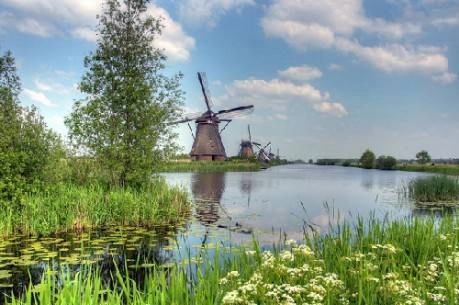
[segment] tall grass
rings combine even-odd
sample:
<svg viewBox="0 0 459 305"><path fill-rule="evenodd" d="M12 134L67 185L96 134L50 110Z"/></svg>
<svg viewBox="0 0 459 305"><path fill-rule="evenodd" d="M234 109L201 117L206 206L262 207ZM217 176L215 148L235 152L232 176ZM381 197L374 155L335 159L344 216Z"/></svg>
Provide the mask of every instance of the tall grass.
<svg viewBox="0 0 459 305"><path fill-rule="evenodd" d="M42 283L36 287L30 287L22 297L12 299L10 303L23 305L40 304L190 304L202 305L213 304L322 304L326 305L345 304L363 304L367 305L420 304L424 305L443 304L452 305L459 303L459 240L458 219L448 218L440 220L432 218L389 221L372 219L365 223L361 219L353 226L346 224L336 227L326 235L314 234L306 237L304 243L298 244L294 241L287 241L284 246L263 252L257 245L250 252L237 247L228 253L217 252L196 266L177 266L170 269L154 269L143 285L128 278L123 278L117 269L112 275L116 280L113 288L105 285L98 273L82 273L74 279L64 276L60 287L53 286L56 282L51 274L45 276Z"/></svg>
<svg viewBox="0 0 459 305"><path fill-rule="evenodd" d="M420 177L416 178L409 182L407 187L405 191L406 191L411 199L417 202L459 202L459 178L450 176L429 176L427 177Z"/></svg>
<svg viewBox="0 0 459 305"><path fill-rule="evenodd" d="M45 191L25 196L20 209L0 208L0 235L7 235L19 232L26 234L47 234L71 230L79 230L99 226L122 225L157 226L179 223L189 213L190 203L186 192L179 188L170 188L163 179L159 179L140 189L124 188L105 188L99 184L81 185L63 183L50 188Z"/></svg>

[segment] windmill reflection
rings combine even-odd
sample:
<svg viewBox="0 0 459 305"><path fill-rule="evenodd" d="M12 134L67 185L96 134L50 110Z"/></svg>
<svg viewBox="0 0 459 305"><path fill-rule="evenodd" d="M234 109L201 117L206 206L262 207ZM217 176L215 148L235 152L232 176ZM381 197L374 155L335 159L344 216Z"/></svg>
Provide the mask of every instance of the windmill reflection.
<svg viewBox="0 0 459 305"><path fill-rule="evenodd" d="M218 172L216 173L193 173L191 188L195 204L195 215L202 225L207 226L215 225L220 218L220 203L225 187L225 172Z"/></svg>

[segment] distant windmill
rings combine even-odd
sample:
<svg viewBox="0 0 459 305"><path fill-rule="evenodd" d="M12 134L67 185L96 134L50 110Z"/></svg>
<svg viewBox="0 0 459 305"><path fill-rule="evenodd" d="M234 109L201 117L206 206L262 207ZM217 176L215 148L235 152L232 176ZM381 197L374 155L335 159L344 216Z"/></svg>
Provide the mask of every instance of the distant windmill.
<svg viewBox="0 0 459 305"><path fill-rule="evenodd" d="M198 76L207 110L206 112L195 114L187 114L180 120L170 124L187 123L191 130L194 141L190 155L193 160L226 160L226 153L221 138L221 133L233 119L249 113L253 111L254 105L242 106L215 112L212 109L213 105L209 91L207 87L207 79L204 72L198 72ZM194 135L191 127L188 122L195 121L196 125L196 132ZM218 125L222 122L226 122L225 126L220 130Z"/></svg>
<svg viewBox="0 0 459 305"><path fill-rule="evenodd" d="M254 145L258 146L258 147L262 145L260 144L252 141L251 131L250 129L250 125L248 125L248 130L249 140L242 140L240 145L239 156L247 159L253 156L254 154Z"/></svg>
<svg viewBox="0 0 459 305"><path fill-rule="evenodd" d="M258 155L257 157L259 161L265 162L269 162L271 160L270 155L270 148L268 151L268 147L270 147L271 143L272 142L267 142L269 143L264 146L262 148L260 144L259 149Z"/></svg>

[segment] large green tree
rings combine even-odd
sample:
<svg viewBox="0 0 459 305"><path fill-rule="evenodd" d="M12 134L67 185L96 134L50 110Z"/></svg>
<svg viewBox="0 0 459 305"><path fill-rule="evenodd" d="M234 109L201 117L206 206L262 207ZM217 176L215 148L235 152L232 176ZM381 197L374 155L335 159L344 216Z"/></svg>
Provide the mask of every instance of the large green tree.
<svg viewBox="0 0 459 305"><path fill-rule="evenodd" d="M166 58L162 51L154 47L154 42L162 31L161 19L147 14L147 0L142 0L107 0L104 5L105 10L99 18L97 49L86 57L84 63L87 70L79 85L80 91L86 94L86 98L75 103L71 114L66 120L72 142L99 161L109 173L110 183L118 185L139 185L148 181L159 160L175 148L174 141L175 135L166 123L178 117L180 107L183 102L183 93L179 87L182 74L168 77L163 74Z"/></svg>
<svg viewBox="0 0 459 305"><path fill-rule="evenodd" d="M17 74L14 57L9 51L0 56L0 201L2 205L14 206L21 203L21 198L24 192L29 192L41 189L50 178L53 164L59 159L63 152L59 137L47 127L35 107L25 108L21 106L18 98L21 88L20 80Z"/></svg>

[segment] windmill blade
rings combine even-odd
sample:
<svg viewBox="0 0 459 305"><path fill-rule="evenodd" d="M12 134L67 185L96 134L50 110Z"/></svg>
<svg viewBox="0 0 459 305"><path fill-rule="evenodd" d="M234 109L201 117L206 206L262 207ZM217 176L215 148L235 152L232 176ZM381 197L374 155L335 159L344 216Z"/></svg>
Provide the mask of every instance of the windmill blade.
<svg viewBox="0 0 459 305"><path fill-rule="evenodd" d="M263 148L264 151L271 143L272 142L268 142L268 144L266 144Z"/></svg>
<svg viewBox="0 0 459 305"><path fill-rule="evenodd" d="M198 77L201 87L202 91L205 101L208 111L211 112L211 108L214 105L211 99L210 91L208 90L208 86L207 77L205 72L198 72Z"/></svg>
<svg viewBox="0 0 459 305"><path fill-rule="evenodd" d="M258 146L256 147L261 147L261 144L257 142L251 142L252 144Z"/></svg>
<svg viewBox="0 0 459 305"><path fill-rule="evenodd" d="M203 113L190 113L182 116L182 118L178 120L173 122L169 122L168 125L172 125L182 123L193 121L203 116Z"/></svg>
<svg viewBox="0 0 459 305"><path fill-rule="evenodd" d="M252 139L251 134L250 126L248 123L248 127L249 139L250 143L252 143Z"/></svg>
<svg viewBox="0 0 459 305"><path fill-rule="evenodd" d="M247 106L242 106L220 111L216 113L216 115L220 120L223 119L233 119L243 117L253 112L254 111L254 107L253 105L249 105Z"/></svg>

